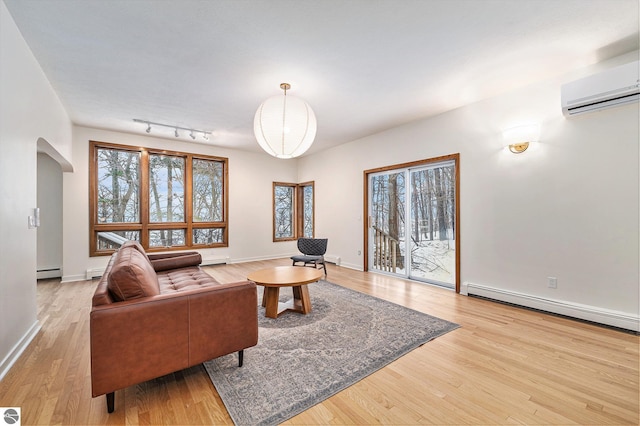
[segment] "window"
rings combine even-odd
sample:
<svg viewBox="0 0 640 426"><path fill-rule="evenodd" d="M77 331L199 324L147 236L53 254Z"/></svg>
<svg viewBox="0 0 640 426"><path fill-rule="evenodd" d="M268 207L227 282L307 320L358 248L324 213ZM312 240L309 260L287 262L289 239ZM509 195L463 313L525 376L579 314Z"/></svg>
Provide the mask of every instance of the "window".
<svg viewBox="0 0 640 426"><path fill-rule="evenodd" d="M314 182L309 182L298 184L273 182L273 212L274 216L273 229L273 241L283 241L294 240L301 237L313 238L314 234Z"/></svg>
<svg viewBox="0 0 640 426"><path fill-rule="evenodd" d="M110 254L125 241L130 239L139 241L145 249L152 251L203 247L226 247L228 243L227 207L228 203L228 159L187 153L163 151L91 141L90 146L90 256Z"/></svg>

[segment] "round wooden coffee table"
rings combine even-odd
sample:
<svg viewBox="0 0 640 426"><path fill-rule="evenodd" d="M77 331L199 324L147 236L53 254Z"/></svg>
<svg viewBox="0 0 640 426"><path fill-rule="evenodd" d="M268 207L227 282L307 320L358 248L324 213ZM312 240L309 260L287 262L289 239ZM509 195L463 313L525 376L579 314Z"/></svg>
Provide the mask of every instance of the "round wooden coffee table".
<svg viewBox="0 0 640 426"><path fill-rule="evenodd" d="M307 284L318 281L323 275L322 270L308 267L296 266L279 266L260 270L250 273L247 277L247 279L256 283L257 285L264 286L262 305L265 309L265 316L271 318L277 318L279 314L287 310L299 313L306 314L312 311ZM279 303L279 291L281 287L292 287L293 293L293 299L285 303Z"/></svg>

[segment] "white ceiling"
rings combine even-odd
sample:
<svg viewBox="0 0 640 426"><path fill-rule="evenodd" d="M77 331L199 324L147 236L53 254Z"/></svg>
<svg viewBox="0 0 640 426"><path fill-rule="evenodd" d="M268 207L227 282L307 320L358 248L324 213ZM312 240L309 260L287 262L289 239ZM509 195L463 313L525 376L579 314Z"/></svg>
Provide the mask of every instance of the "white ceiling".
<svg viewBox="0 0 640 426"><path fill-rule="evenodd" d="M316 140L309 154L420 118L433 115L639 48L639 0L199 0L3 0L75 124L142 134L147 126L133 122L133 118L213 131L212 145L260 151L252 132L254 111L265 98L281 93L280 82L292 84L289 94L307 100L319 120ZM152 136L172 137L173 129L153 129Z"/></svg>

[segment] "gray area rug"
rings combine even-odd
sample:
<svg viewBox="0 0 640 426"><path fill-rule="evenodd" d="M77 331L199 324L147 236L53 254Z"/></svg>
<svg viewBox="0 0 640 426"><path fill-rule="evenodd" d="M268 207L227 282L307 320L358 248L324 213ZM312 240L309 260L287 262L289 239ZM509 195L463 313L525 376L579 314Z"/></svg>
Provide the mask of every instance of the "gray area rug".
<svg viewBox="0 0 640 426"><path fill-rule="evenodd" d="M277 319L264 318L264 308L258 305L259 341L257 346L245 350L243 367L238 369L236 353L205 362L204 366L234 422L238 425L275 425L296 415L355 383L419 346L458 327L456 324L324 281L308 285L313 311L308 315L286 312ZM291 299L291 290L281 289L281 300ZM260 305L262 288L258 287L258 291Z"/></svg>

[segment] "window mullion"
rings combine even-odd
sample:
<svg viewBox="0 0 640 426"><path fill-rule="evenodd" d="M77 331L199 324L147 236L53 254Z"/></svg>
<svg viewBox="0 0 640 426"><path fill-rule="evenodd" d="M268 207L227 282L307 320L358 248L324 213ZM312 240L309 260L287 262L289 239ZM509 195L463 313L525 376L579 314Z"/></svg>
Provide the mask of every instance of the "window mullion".
<svg viewBox="0 0 640 426"><path fill-rule="evenodd" d="M193 163L193 156L189 154L186 158L185 173L185 198L184 196L185 208L186 232L185 239L186 245L190 248L193 244L193 169L192 171Z"/></svg>
<svg viewBox="0 0 640 426"><path fill-rule="evenodd" d="M303 187L299 184L295 186L294 197L294 206L295 228L295 235L294 235L296 239L300 238L304 236L303 222L304 222L303 218L304 212L303 204L304 200L303 191Z"/></svg>
<svg viewBox="0 0 640 426"><path fill-rule="evenodd" d="M142 228L140 235L140 243L145 249L149 249L149 152L145 149L141 149L141 168L140 195L141 204L140 207L140 220Z"/></svg>

